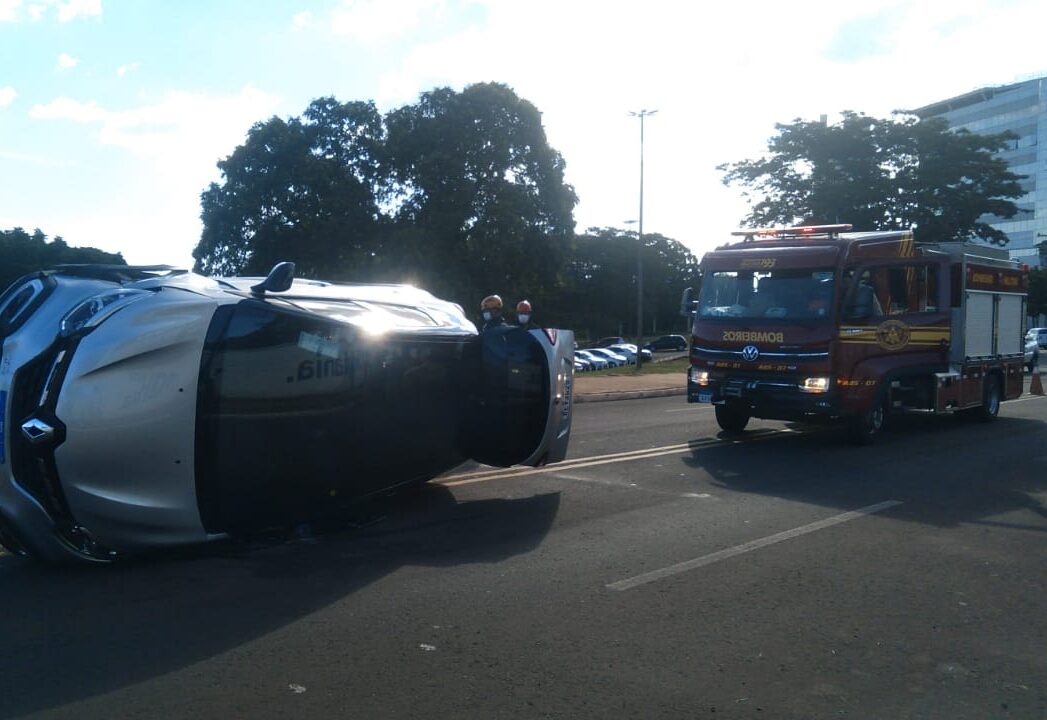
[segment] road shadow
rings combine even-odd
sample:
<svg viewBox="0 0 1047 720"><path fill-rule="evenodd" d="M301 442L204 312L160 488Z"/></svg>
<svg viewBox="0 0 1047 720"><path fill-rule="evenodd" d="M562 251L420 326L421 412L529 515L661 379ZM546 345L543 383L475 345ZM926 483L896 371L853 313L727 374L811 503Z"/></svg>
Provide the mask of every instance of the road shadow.
<svg viewBox="0 0 1047 720"><path fill-rule="evenodd" d="M1047 519L1047 507L1034 495L1047 489L1047 423L1037 419L1000 417L988 425L956 416L910 415L892 417L890 429L869 446L861 447L850 444L838 428L786 425L786 429L800 432L776 432L768 428L751 431L725 445L698 445L682 460L687 466L705 471L723 490L771 496L846 511L887 500L900 500L903 504L889 512L893 517L945 527L980 522L1000 524L987 518L1016 510L1028 510L1035 516L1025 529L1047 531L1037 518Z"/></svg>
<svg viewBox="0 0 1047 720"><path fill-rule="evenodd" d="M428 486L362 504L352 519L357 527L314 536L306 532L290 539L269 538L222 544L109 566L47 568L10 556L0 558L0 656L0 717L8 718L59 706L153 678L238 647L360 590L391 572L405 566L447 567L473 563L495 563L536 548L548 532L559 509L559 494L551 493L520 499L495 499L458 502L448 488Z"/></svg>

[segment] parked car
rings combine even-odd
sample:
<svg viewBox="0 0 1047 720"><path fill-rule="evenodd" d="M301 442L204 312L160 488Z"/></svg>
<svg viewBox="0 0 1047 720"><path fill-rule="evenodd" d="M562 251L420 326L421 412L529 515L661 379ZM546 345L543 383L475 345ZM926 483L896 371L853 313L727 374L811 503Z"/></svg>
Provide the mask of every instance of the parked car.
<svg viewBox="0 0 1047 720"><path fill-rule="evenodd" d="M282 263L266 278L210 278L165 267L67 266L22 277L0 296L0 542L12 552L54 561L73 559L103 561L167 546L183 545L341 517L360 497L428 480L468 459L495 466L547 464L564 459L570 434L573 332L503 327L480 334L458 306L406 285L337 285L293 278L293 264Z"/></svg>
<svg viewBox="0 0 1047 720"><path fill-rule="evenodd" d="M623 343L624 339L617 336L605 337L600 339L593 343L593 347L601 348L616 344Z"/></svg>
<svg viewBox="0 0 1047 720"><path fill-rule="evenodd" d="M1035 341L1040 349L1047 350L1047 328L1032 328L1027 331L1026 338L1027 340L1031 339Z"/></svg>
<svg viewBox="0 0 1047 720"><path fill-rule="evenodd" d="M1040 352L1041 348L1047 348L1047 328L1032 328L1025 334L1024 362L1027 368L1031 373L1038 364Z"/></svg>
<svg viewBox="0 0 1047 720"><path fill-rule="evenodd" d="M590 348L589 352L603 358L607 359L612 366L620 367L628 364L628 360L625 356L615 352L607 348Z"/></svg>
<svg viewBox="0 0 1047 720"><path fill-rule="evenodd" d="M688 341L683 335L664 335L646 344L645 348L654 352L663 351L685 351L688 346Z"/></svg>
<svg viewBox="0 0 1047 720"><path fill-rule="evenodd" d="M575 357L579 357L590 363L591 370L602 370L609 367L611 363L607 359L594 354L587 350L575 350Z"/></svg>
<svg viewBox="0 0 1047 720"><path fill-rule="evenodd" d="M626 355L630 364L636 364L637 346L633 344L625 343L611 346L608 348L614 351ZM645 348L641 348L639 352L644 362L649 361L653 359L653 353L649 350Z"/></svg>

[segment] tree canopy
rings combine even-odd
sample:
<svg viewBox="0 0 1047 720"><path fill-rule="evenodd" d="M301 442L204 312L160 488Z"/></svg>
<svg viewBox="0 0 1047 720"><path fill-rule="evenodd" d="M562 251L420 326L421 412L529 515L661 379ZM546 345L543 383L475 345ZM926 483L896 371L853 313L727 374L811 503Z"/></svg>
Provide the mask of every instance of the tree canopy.
<svg viewBox="0 0 1047 720"><path fill-rule="evenodd" d="M839 124L803 121L776 125L776 134L769 139L765 157L720 165L724 183L742 185L751 208L743 223L758 226L849 222L858 230L916 229L917 237L937 241L978 239L1001 246L1009 242L1005 234L989 224L992 217L1011 218L1019 211L1013 200L1022 196L1021 177L1009 171L1007 163L994 154L1006 148L1012 134L979 135L962 129L952 131L942 118L919 119L911 115L897 114L891 119L881 119L847 111Z"/></svg>
<svg viewBox="0 0 1047 720"><path fill-rule="evenodd" d="M566 280L559 311L567 325L591 337L621 334L636 336L636 298L637 234L614 228L590 228L587 233L577 236L574 251L567 265ZM680 243L656 233L645 234L643 257L644 287L644 328L646 332L663 332L683 328L686 324L679 315L679 303L682 289L695 281L699 260Z"/></svg>
<svg viewBox="0 0 1047 720"><path fill-rule="evenodd" d="M88 247L71 247L58 235L49 243L47 237L40 229L35 229L31 234L21 228L15 228L11 230L0 230L0 291L25 274L49 268L59 264L101 263L106 264L126 264L121 254L115 254Z"/></svg>
<svg viewBox="0 0 1047 720"><path fill-rule="evenodd" d="M335 280L381 280L414 282L465 304L491 292L528 295L542 302L559 286L561 268L573 235L574 190L564 182L564 160L547 142L539 111L504 85L489 83L467 86L461 93L444 87L423 94L418 101L380 116L373 104L323 98L312 102L301 117L268 120L253 126L244 145L218 164L223 178L202 193L203 234L194 254L198 270L218 274L264 274L278 260L293 259L304 273Z"/></svg>

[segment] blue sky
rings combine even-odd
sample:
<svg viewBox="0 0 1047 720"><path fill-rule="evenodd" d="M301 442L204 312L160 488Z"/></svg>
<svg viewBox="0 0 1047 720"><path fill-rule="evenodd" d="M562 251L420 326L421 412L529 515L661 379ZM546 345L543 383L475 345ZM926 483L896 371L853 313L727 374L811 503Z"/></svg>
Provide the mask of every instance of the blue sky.
<svg viewBox="0 0 1047 720"><path fill-rule="evenodd" d="M645 125L645 229L679 239L698 254L724 240L746 211L737 189L722 187L716 164L758 155L777 123L850 109L883 116L896 108L915 107L981 87L1047 74L1041 34L1047 25L1047 4L1041 0L924 2L773 2L758 0L718 8L694 2L591 0L209 0L0 0L0 230L20 226L62 236L70 243L123 252L129 262L187 265L199 236L199 193L219 176L215 164L242 142L249 126L270 116L299 115L316 96L375 101L383 112L411 101L432 87L503 81L540 108L550 142L567 160L568 178L578 192L577 227L621 225L638 215L639 126L629 110L658 109Z"/></svg>

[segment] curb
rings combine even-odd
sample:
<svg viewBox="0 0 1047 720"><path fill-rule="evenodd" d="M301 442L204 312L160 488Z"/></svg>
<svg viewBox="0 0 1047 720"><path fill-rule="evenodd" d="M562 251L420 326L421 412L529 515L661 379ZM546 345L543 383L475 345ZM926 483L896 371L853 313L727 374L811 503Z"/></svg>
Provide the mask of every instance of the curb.
<svg viewBox="0 0 1047 720"><path fill-rule="evenodd" d="M600 402L633 399L686 395L687 390L684 386L680 388L672 388L649 390L630 391L595 393L590 393L573 396L573 403Z"/></svg>

